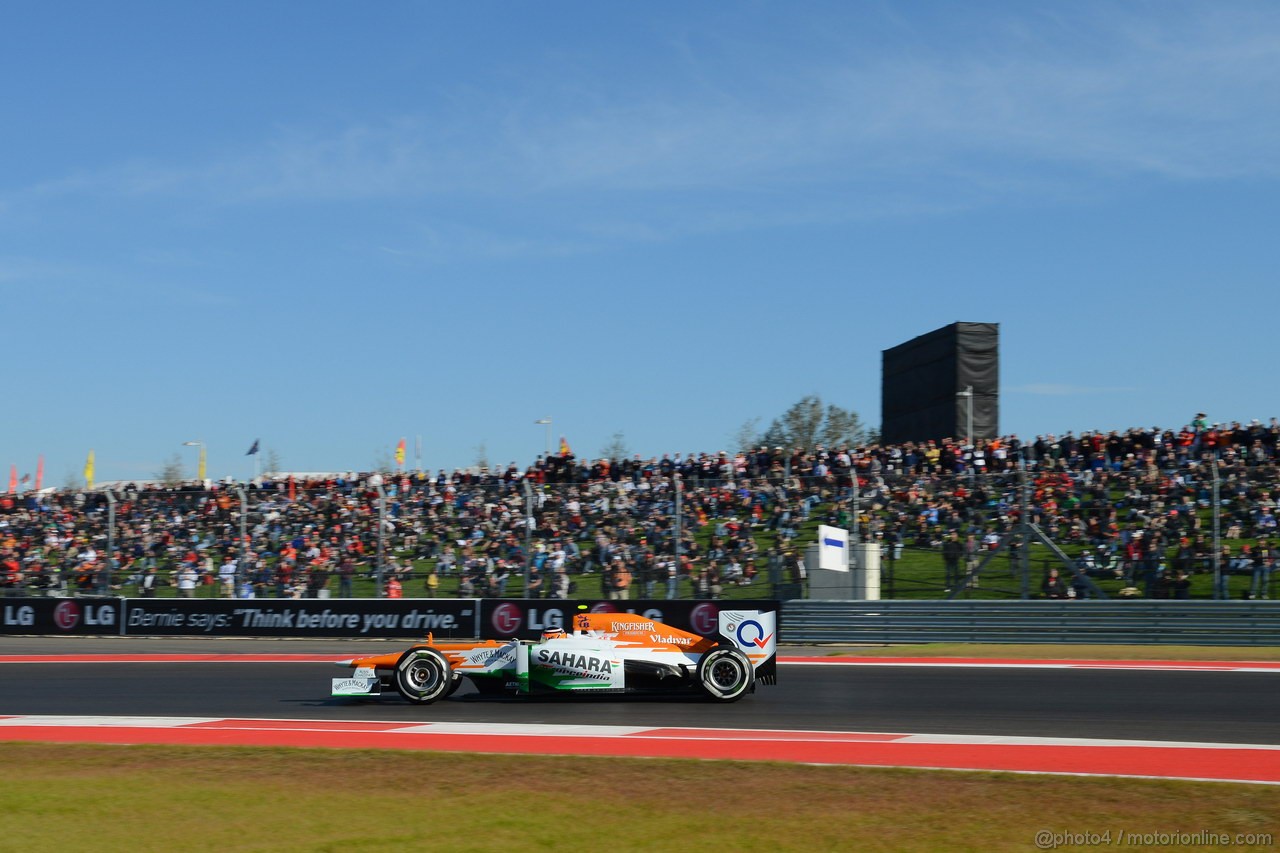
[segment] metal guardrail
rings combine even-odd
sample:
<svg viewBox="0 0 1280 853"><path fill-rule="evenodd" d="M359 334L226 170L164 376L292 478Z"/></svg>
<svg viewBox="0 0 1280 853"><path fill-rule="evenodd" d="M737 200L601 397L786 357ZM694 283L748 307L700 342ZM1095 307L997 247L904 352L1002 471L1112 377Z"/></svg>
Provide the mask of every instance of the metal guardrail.
<svg viewBox="0 0 1280 853"><path fill-rule="evenodd" d="M1224 646L1280 646L1280 601L844 601L789 600L784 603L779 637L783 642L805 644L846 643L926 643L931 642L1113 644Z"/></svg>

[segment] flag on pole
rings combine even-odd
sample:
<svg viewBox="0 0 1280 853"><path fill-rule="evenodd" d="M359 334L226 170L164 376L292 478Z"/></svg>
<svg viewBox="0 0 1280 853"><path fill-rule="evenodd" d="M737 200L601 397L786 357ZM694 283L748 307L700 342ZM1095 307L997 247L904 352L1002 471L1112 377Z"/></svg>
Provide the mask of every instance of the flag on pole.
<svg viewBox="0 0 1280 853"><path fill-rule="evenodd" d="M34 487L36 491L40 491L42 487L44 468L44 459L42 453L38 458L38 464Z"/></svg>
<svg viewBox="0 0 1280 853"><path fill-rule="evenodd" d="M405 462L406 444L406 440L401 438L397 446L395 453L395 458L397 466L402 468Z"/></svg>
<svg viewBox="0 0 1280 853"><path fill-rule="evenodd" d="M566 457L572 455L571 450L564 436L560 436L559 455L562 457Z"/></svg>
<svg viewBox="0 0 1280 853"><path fill-rule="evenodd" d="M17 492L18 484L18 477L16 465L11 465L11 471L8 490L10 494L14 494Z"/></svg>
<svg viewBox="0 0 1280 853"><path fill-rule="evenodd" d="M288 480L288 495L291 502L296 498L296 486L294 477L291 473Z"/></svg>
<svg viewBox="0 0 1280 853"><path fill-rule="evenodd" d="M259 439L255 439L255 440L250 448L245 455L256 455L259 451Z"/></svg>
<svg viewBox="0 0 1280 853"><path fill-rule="evenodd" d="M202 444L200 447L199 459L198 464L197 479L204 481L206 478L207 464L206 447Z"/></svg>
<svg viewBox="0 0 1280 853"><path fill-rule="evenodd" d="M95 469L95 452L91 449L88 454L83 473L86 481L87 488L92 489L94 481Z"/></svg>

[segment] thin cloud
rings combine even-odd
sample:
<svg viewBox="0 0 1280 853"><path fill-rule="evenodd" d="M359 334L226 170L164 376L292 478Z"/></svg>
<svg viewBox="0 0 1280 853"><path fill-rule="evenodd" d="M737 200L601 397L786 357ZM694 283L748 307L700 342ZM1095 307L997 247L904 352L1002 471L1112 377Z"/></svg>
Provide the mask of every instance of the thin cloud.
<svg viewBox="0 0 1280 853"><path fill-rule="evenodd" d="M1102 394L1129 393L1137 390L1131 387L1108 386L1085 386L1057 383L1029 383L1021 385L1003 388L1001 393L1009 393L1042 396L1086 396Z"/></svg>
<svg viewBox="0 0 1280 853"><path fill-rule="evenodd" d="M811 204L807 194L820 187L838 196L824 215L836 218L874 213L891 200L902 210L954 209L1011 197L1070 195L1091 181L1102 188L1120 177L1197 180L1280 176L1280 15L1268 8L1163 7L1142 16L1099 6L1075 19L1047 16L996 22L984 44L969 48L833 48L784 66L762 65L737 79L708 81L705 67L692 63L658 83L578 83L569 98L556 80L529 80L521 90L497 96L477 93L439 114L368 120L330 133L298 127L279 129L255 148L193 164L138 161L51 181L1 199L0 205L86 193L116 194L141 198L193 197L221 204L457 198L539 209L550 199L594 199L620 206L623 200L694 192L689 228L710 212L732 209L745 227L784 208ZM596 228L644 236L654 225L638 218Z"/></svg>

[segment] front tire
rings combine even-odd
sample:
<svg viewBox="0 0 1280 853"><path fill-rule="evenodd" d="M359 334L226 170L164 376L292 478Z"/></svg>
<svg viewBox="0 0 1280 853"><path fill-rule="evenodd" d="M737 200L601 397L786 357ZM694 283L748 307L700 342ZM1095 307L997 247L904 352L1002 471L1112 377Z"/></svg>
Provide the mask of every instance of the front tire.
<svg viewBox="0 0 1280 853"><path fill-rule="evenodd" d="M737 648L726 646L718 646L703 655L697 666L697 679L703 691L713 700L721 702L734 702L753 689L754 683L754 671L750 660Z"/></svg>
<svg viewBox="0 0 1280 853"><path fill-rule="evenodd" d="M395 685L399 693L408 701L415 704L430 704L449 694L454 686L454 680L450 664L440 652L431 648L419 648L406 651L397 662L395 673Z"/></svg>

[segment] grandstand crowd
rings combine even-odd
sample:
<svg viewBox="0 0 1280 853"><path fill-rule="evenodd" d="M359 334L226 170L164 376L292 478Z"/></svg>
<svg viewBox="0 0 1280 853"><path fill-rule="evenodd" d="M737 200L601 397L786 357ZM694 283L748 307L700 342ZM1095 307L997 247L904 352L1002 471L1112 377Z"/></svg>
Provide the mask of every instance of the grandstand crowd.
<svg viewBox="0 0 1280 853"><path fill-rule="evenodd" d="M804 586L803 532L813 520L849 528L856 510L859 538L883 543L890 558L921 551L936 552L938 596L963 583L986 551L1021 546L1007 538L1023 511L1077 560L1070 572L1046 571L1038 591L1047 598L1088 597L1092 579L1120 580L1127 591L1152 597L1186 597L1194 574L1215 571L1214 597L1267 596L1278 552L1276 497L1280 492L1280 422L1211 424L1201 415L1180 430L1145 429L985 440L828 447L761 446L739 452L672 454L658 458L580 459L570 454L540 456L532 465L429 472L336 475L310 479L277 476L240 484L124 484L112 490L113 507L102 490L48 490L0 495L0 581L8 594L112 593L151 596L168 587L179 596L210 594L243 597L349 597L358 583L375 577L387 596L522 596L527 572L531 597L570 598L582 576L597 575L607 598L715 598L731 586L760 585L761 595ZM1220 547L1215 554L1209 507L1219 505ZM250 510L241 518L240 489Z"/></svg>

